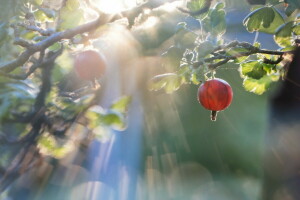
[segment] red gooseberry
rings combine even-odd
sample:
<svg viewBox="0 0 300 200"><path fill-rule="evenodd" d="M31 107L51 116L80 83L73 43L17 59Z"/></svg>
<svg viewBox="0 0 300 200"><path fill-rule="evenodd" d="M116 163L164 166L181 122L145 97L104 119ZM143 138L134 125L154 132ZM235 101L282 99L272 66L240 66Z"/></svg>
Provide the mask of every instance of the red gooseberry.
<svg viewBox="0 0 300 200"><path fill-rule="evenodd" d="M198 100L205 109L211 110L211 120L215 122L216 118L217 112L226 109L231 103L233 96L233 92L231 86L224 80L217 78L209 80L201 84L198 90Z"/></svg>
<svg viewBox="0 0 300 200"><path fill-rule="evenodd" d="M101 77L104 73L106 69L106 64L104 56L97 51L95 50L87 50L77 54L76 58L75 56L74 67L77 75L80 79L85 80L93 81L96 79Z"/></svg>

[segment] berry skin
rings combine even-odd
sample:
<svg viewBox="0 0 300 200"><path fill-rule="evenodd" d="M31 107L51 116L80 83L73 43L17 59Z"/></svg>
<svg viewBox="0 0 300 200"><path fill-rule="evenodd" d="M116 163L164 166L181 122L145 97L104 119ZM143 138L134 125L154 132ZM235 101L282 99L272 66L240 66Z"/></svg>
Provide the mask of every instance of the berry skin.
<svg viewBox="0 0 300 200"><path fill-rule="evenodd" d="M217 78L215 78L207 81L201 84L198 90L198 100L203 107L207 109L212 111L211 119L214 121L216 120L216 116L217 112L226 109L231 103L233 96L233 92L231 86L224 80Z"/></svg>
<svg viewBox="0 0 300 200"><path fill-rule="evenodd" d="M96 79L101 77L105 72L106 68L106 64L104 56L98 52L94 50L85 50L87 51L80 52L76 57L74 63L74 67L77 75L80 79L84 80L93 81Z"/></svg>

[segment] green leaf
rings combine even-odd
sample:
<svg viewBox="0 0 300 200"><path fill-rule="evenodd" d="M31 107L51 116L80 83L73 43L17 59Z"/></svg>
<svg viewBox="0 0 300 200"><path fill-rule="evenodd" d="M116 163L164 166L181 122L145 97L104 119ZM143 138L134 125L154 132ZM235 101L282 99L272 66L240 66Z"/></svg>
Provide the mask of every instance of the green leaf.
<svg viewBox="0 0 300 200"><path fill-rule="evenodd" d="M249 51L249 50L245 48L239 47L232 47L234 48L230 48L227 52L227 54L231 56L235 56L237 57L235 61L236 63L240 63L246 60L249 56L244 56L240 57L242 53L250 52Z"/></svg>
<svg viewBox="0 0 300 200"><path fill-rule="evenodd" d="M208 15L208 17L203 20L203 27L205 31L209 33L213 36L217 36L222 35L225 33L226 29L226 24L225 13L224 9L220 9L224 6L219 6L220 3L219 3L212 9L210 11Z"/></svg>
<svg viewBox="0 0 300 200"><path fill-rule="evenodd" d="M179 89L179 88L184 82L185 78L174 73L168 73L166 74L158 75L151 79L148 85L148 89L152 91L156 91L161 89L164 88L166 93L171 93Z"/></svg>
<svg viewBox="0 0 300 200"><path fill-rule="evenodd" d="M300 35L300 23L295 25L294 24L293 31L295 35Z"/></svg>
<svg viewBox="0 0 300 200"><path fill-rule="evenodd" d="M243 22L249 32L259 31L271 34L274 34L277 28L284 23L284 20L280 13L273 7L263 7L258 9L257 9L252 12L248 15L245 18Z"/></svg>
<svg viewBox="0 0 300 200"><path fill-rule="evenodd" d="M191 79L190 77L191 82L195 85L199 85L200 84L203 77L202 76L201 71L199 68L194 70L193 71L191 75Z"/></svg>
<svg viewBox="0 0 300 200"><path fill-rule="evenodd" d="M280 26L276 32L275 35L274 39L277 44L282 47L287 47L292 45L292 38L293 24L294 22L292 21L290 22L289 22Z"/></svg>
<svg viewBox="0 0 300 200"><path fill-rule="evenodd" d="M174 37L175 45L178 48L182 49L183 51L187 48L193 48L195 45L195 40L197 39L198 35L191 31L187 29L180 29L175 35Z"/></svg>
<svg viewBox="0 0 300 200"><path fill-rule="evenodd" d="M191 0L187 2L187 7L189 10L189 11L193 12L198 11L204 8L206 4L206 1L208 0ZM208 12L204 12L206 13L202 13L201 15L196 16L196 18L201 20L206 17L206 16Z"/></svg>
<svg viewBox="0 0 300 200"><path fill-rule="evenodd" d="M180 65L180 62L183 56L184 50L184 49L175 46L171 46L167 51L162 54L162 66L167 70L173 70L177 69Z"/></svg>
<svg viewBox="0 0 300 200"><path fill-rule="evenodd" d="M198 60L205 57L211 53L212 51L213 53L214 48L215 48L212 42L208 41L205 41L201 43L193 50L197 52L197 58Z"/></svg>
<svg viewBox="0 0 300 200"><path fill-rule="evenodd" d="M220 2L216 4L215 8L216 10L220 10L225 8L225 4L221 2Z"/></svg>
<svg viewBox="0 0 300 200"><path fill-rule="evenodd" d="M248 77L254 79L259 79L266 75L267 73L264 69L264 65L258 61L251 61L243 63L240 66L240 70L242 78L243 77Z"/></svg>
<svg viewBox="0 0 300 200"><path fill-rule="evenodd" d="M43 134L45 135L40 136L38 140L38 145L37 145L39 149L41 154L51 156L57 159L61 159L62 158L73 149L73 145L69 145L72 143L67 143L62 146L58 146L58 145L55 139L52 135L48 134Z"/></svg>
<svg viewBox="0 0 300 200"><path fill-rule="evenodd" d="M53 10L45 8L40 8L33 13L35 17L36 20L42 22L53 22L55 17L56 17L56 12Z"/></svg>
<svg viewBox="0 0 300 200"><path fill-rule="evenodd" d="M73 66L73 60L67 51L64 51L61 56L59 56L56 60L56 66L53 71L53 80L54 82L58 82L62 80L65 76L68 73L72 70ZM54 50L61 47L61 44L57 43L56 43L49 48Z"/></svg>
<svg viewBox="0 0 300 200"><path fill-rule="evenodd" d="M113 103L110 108L111 109L121 113L123 113L127 112L129 104L131 103L132 98L129 96L126 96L122 97Z"/></svg>
<svg viewBox="0 0 300 200"><path fill-rule="evenodd" d="M79 0L67 0L66 5L66 7L70 10L75 10L79 9L80 5L80 4Z"/></svg>
<svg viewBox="0 0 300 200"><path fill-rule="evenodd" d="M43 11L46 16L50 19L51 19L52 22L53 20L56 16L56 11L52 10L53 9L43 8L38 8L42 11Z"/></svg>
<svg viewBox="0 0 300 200"><path fill-rule="evenodd" d="M52 51L56 51L60 49L61 48L61 44L57 42L55 43L48 48L48 50Z"/></svg>
<svg viewBox="0 0 300 200"><path fill-rule="evenodd" d="M271 83L278 80L279 78L279 76L278 75L274 75L268 76L270 75L266 75L259 79L255 79L246 77L243 82L244 89L250 92L252 92L256 94L260 95L267 91L269 88Z"/></svg>
<svg viewBox="0 0 300 200"><path fill-rule="evenodd" d="M43 1L44 0L34 0L34 3L37 5L42 5Z"/></svg>
<svg viewBox="0 0 300 200"><path fill-rule="evenodd" d="M61 9L60 10L60 16L61 22L59 25L59 30L63 30L76 27L84 22L84 14L83 10L79 8L77 9L75 5L74 7L72 3L70 6L66 6Z"/></svg>
<svg viewBox="0 0 300 200"><path fill-rule="evenodd" d="M177 73L179 79L181 79L181 84L188 83L190 83L192 68L193 67L185 63L183 64L181 64L179 70L175 73Z"/></svg>
<svg viewBox="0 0 300 200"><path fill-rule="evenodd" d="M116 130L122 131L123 130L126 128L126 125L125 121L124 116L119 113L115 112L109 112L104 115L99 115L99 120L102 125L109 126Z"/></svg>

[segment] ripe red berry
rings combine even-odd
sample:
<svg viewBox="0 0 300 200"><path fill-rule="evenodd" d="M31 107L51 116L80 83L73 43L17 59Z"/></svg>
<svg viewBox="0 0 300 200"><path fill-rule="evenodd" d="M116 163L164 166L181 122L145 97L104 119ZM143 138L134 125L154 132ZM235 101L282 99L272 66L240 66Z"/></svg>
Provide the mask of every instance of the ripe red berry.
<svg viewBox="0 0 300 200"><path fill-rule="evenodd" d="M102 76L104 73L106 69L106 64L104 56L98 52L94 50L85 50L87 51L80 52L76 57L74 63L75 70L78 77L82 79L83 80L87 80L92 81Z"/></svg>
<svg viewBox="0 0 300 200"><path fill-rule="evenodd" d="M216 120L216 116L217 112L225 109L229 106L232 100L233 96L233 94L231 86L224 80L217 78L215 78L207 81L201 84L198 90L198 99L202 106L207 109L212 111L211 119L214 121Z"/></svg>

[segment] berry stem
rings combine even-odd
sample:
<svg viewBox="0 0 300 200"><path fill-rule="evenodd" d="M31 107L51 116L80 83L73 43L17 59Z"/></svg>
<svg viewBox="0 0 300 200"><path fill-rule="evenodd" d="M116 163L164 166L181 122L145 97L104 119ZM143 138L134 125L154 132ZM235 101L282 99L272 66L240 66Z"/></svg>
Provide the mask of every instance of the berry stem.
<svg viewBox="0 0 300 200"><path fill-rule="evenodd" d="M211 114L211 119L212 121L216 121L217 116L217 112L219 111L213 111L212 109Z"/></svg>

